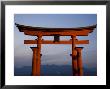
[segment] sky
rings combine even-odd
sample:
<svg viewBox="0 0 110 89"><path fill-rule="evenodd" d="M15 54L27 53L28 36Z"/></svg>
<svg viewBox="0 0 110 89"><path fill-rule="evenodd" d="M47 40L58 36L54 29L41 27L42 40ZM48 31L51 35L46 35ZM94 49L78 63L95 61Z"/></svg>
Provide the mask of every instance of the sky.
<svg viewBox="0 0 110 89"><path fill-rule="evenodd" d="M37 27L58 27L67 28L82 27L97 24L97 15L95 14L15 14L14 17L14 22L23 25L25 25ZM63 45L65 44L57 45L53 44L49 45L45 44L47 45L42 45L41 51L42 55L41 60L41 65L71 65L72 59L70 55L71 53L71 46L73 45ZM15 67L31 66L32 64L32 51L30 47L36 46L37 45L28 44L24 44L24 40L33 40L37 38L33 36L29 36L25 35L24 34L23 32L19 32L18 28L14 25L14 57ZM84 47L82 51L82 53L83 65L92 68L96 68L97 66L97 29L93 29L95 30L87 36L81 37L76 37L80 40L89 40L89 44L85 44L77 45L77 47ZM69 36L61 36L60 39L63 40L68 40L72 38ZM43 36L43 39L46 40L53 40L53 37L51 36Z"/></svg>

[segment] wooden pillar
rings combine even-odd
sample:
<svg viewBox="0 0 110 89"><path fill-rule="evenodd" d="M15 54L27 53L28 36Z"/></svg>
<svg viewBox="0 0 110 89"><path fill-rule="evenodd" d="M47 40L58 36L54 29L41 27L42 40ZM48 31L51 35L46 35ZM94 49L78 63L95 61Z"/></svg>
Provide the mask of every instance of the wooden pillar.
<svg viewBox="0 0 110 89"><path fill-rule="evenodd" d="M35 76L40 76L40 72L41 58L41 41L42 43L41 38L43 36L38 35L37 37L39 38L35 41L37 41L37 47L31 47L32 51L33 49L33 53L32 66L32 75Z"/></svg>
<svg viewBox="0 0 110 89"><path fill-rule="evenodd" d="M77 53L77 60L78 70L78 74L79 76L83 76L83 70L82 57L82 51L83 47L76 47Z"/></svg>
<svg viewBox="0 0 110 89"><path fill-rule="evenodd" d="M75 76L79 75L78 74L77 61L77 51L75 49L76 44L75 43L76 37L72 35L71 38L72 36L72 65L73 75Z"/></svg>
<svg viewBox="0 0 110 89"><path fill-rule="evenodd" d="M38 76L40 76L40 72L41 62L41 48L42 38L41 40L42 36L40 35L36 36L38 37L37 42L37 61L38 59L37 63L38 61L37 66Z"/></svg>
<svg viewBox="0 0 110 89"><path fill-rule="evenodd" d="M39 70L40 69L38 69L40 65L39 64L38 57L37 56L38 48L36 47L29 47L31 48L33 52L32 63L32 76L35 76L40 75Z"/></svg>

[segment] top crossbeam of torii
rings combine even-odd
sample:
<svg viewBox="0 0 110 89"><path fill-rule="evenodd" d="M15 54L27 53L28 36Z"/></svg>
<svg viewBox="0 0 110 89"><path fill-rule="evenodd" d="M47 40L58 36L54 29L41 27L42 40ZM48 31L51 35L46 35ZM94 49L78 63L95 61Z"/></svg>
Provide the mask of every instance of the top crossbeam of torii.
<svg viewBox="0 0 110 89"><path fill-rule="evenodd" d="M74 36L72 35L77 36L88 36L89 33L93 32L93 31L96 27L98 25L87 26L83 27L71 28L54 28L40 27L35 27L22 25L15 23L16 27L18 27L18 28L20 32L24 32L25 35L38 36L36 35L49 36L53 36L57 35L62 36Z"/></svg>

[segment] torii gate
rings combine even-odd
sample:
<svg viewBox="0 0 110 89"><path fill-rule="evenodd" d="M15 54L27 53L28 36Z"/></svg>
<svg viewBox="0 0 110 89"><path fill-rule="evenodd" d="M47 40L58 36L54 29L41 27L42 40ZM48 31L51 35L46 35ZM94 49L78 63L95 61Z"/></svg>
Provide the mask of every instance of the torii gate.
<svg viewBox="0 0 110 89"><path fill-rule="evenodd" d="M73 76L82 76L83 74L82 56L81 50L82 52L83 47L76 47L76 44L89 44L89 40L80 40L76 39L76 36L88 36L89 33L93 32L94 28L96 28L96 25L88 26L84 27L72 28L53 28L37 27L28 26L17 24L15 22L16 28L17 26L20 32L24 32L25 35L35 36L39 37L37 39L33 40L24 40L24 44L37 44L37 47L29 47L31 48L33 52L32 65L32 76L40 76L40 72L41 58L41 44L72 44L72 54L70 54L72 57L72 64ZM44 40L43 41L42 36L54 36L54 41L48 40ZM60 41L60 36L71 36L72 39L71 39L67 41L66 40Z"/></svg>

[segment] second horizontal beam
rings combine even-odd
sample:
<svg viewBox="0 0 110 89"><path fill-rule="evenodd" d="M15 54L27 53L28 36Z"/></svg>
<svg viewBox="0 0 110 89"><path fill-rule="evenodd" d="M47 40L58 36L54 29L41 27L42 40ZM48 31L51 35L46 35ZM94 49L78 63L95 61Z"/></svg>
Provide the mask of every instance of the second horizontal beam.
<svg viewBox="0 0 110 89"><path fill-rule="evenodd" d="M42 44L72 44L72 41L71 40L67 41L66 40L64 41L55 42L50 40L42 40ZM24 44L37 44L37 40L24 40ZM78 41L77 39L75 43L78 44L89 44L89 40L80 40Z"/></svg>

